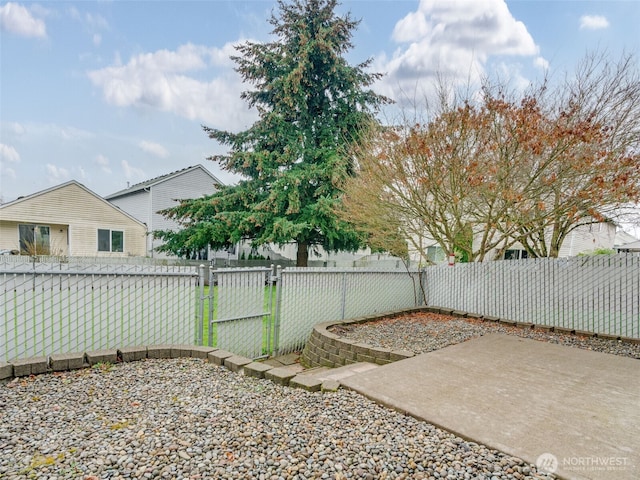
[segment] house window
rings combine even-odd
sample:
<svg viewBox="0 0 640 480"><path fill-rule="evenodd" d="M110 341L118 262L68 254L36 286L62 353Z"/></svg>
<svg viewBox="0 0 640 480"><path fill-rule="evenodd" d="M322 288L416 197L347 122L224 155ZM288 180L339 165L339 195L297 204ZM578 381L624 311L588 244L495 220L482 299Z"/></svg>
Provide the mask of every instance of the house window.
<svg viewBox="0 0 640 480"><path fill-rule="evenodd" d="M124 252L124 232L117 230L102 229L98 229L98 252Z"/></svg>
<svg viewBox="0 0 640 480"><path fill-rule="evenodd" d="M505 260L518 259L524 259L528 258L528 252L525 250L513 249L509 249L505 251L504 258Z"/></svg>
<svg viewBox="0 0 640 480"><path fill-rule="evenodd" d="M50 255L51 250L50 245L50 227L46 226L29 224L22 224L18 226L19 228L19 235L20 253L23 255Z"/></svg>
<svg viewBox="0 0 640 480"><path fill-rule="evenodd" d="M426 253L428 260L434 263L440 263L445 261L445 255L444 250L439 246L435 245L427 247Z"/></svg>

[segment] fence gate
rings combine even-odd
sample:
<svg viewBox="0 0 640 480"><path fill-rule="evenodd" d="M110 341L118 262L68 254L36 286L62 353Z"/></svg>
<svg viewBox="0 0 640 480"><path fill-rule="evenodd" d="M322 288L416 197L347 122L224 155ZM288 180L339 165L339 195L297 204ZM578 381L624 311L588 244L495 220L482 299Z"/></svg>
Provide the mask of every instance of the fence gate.
<svg viewBox="0 0 640 480"><path fill-rule="evenodd" d="M204 283L206 269L203 265L200 269L200 284L201 294L198 344L207 344L243 356L254 359L270 355L273 336L274 287L275 275L272 269L264 267L254 268L232 268L214 269L210 266L208 275L209 285L207 294Z"/></svg>

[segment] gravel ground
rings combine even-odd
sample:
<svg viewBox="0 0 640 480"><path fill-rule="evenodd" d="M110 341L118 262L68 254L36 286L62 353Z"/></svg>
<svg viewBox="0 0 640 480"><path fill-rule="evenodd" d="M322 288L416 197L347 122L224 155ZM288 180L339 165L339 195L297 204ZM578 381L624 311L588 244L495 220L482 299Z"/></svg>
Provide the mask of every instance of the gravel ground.
<svg viewBox="0 0 640 480"><path fill-rule="evenodd" d="M574 347L640 359L640 344L608 340L597 338L563 334L533 329L525 329L492 322L454 317L427 312L389 319L383 319L362 324L344 325L331 328L333 332L351 340L367 343L373 346L412 351L417 354L428 352L484 335L492 333L502 333Z"/></svg>
<svg viewBox="0 0 640 480"><path fill-rule="evenodd" d="M0 386L0 478L5 479L172 479L425 479L534 479L549 478L521 460L464 440L431 425L382 407L353 392L343 390L333 393L311 393L240 375L197 359L174 359L99 366L84 370L20 378Z"/></svg>

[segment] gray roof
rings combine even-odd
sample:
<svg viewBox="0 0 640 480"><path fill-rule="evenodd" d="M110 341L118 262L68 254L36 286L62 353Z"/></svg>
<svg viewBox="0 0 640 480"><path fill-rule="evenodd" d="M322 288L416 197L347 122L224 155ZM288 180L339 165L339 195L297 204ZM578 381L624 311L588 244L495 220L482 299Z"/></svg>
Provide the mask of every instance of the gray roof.
<svg viewBox="0 0 640 480"><path fill-rule="evenodd" d="M620 245L616 245L615 248L619 250L629 250L640 251L640 240L637 241L628 243Z"/></svg>
<svg viewBox="0 0 640 480"><path fill-rule="evenodd" d="M193 170L200 169L210 176L215 183L222 185L222 182L205 168L199 164L198 165L192 166L144 181L133 185L129 187L106 196L104 198L108 200L136 192L153 186L171 179Z"/></svg>

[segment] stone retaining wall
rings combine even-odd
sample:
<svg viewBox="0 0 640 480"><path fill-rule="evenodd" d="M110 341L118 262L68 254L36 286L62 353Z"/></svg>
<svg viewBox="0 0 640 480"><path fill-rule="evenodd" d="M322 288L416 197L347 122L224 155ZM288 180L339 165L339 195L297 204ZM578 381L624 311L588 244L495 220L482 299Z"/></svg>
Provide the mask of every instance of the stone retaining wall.
<svg viewBox="0 0 640 480"><path fill-rule="evenodd" d="M640 339L624 337L606 334L599 334L567 328L541 325L525 322L517 322L512 320L460 311L436 306L429 306L403 310L346 320L320 323L314 327L309 340L305 346L300 362L307 368L323 366L332 368L364 361L382 365L414 356L414 352L404 351L395 351L349 340L333 333L328 330L335 326L370 322L386 318L393 318L416 312L429 312L499 323L510 326L567 334L572 334L590 337L595 337L632 343L640 343Z"/></svg>
<svg viewBox="0 0 640 480"><path fill-rule="evenodd" d="M358 362L368 362L382 365L414 356L414 352L377 347L364 343L359 343L339 336L329 331L331 327L342 325L364 323L387 318L393 318L406 315L411 313L427 311L427 307L420 307L345 320L321 323L314 326L310 337L304 348L301 358L302 365L307 368L322 367L334 368Z"/></svg>

